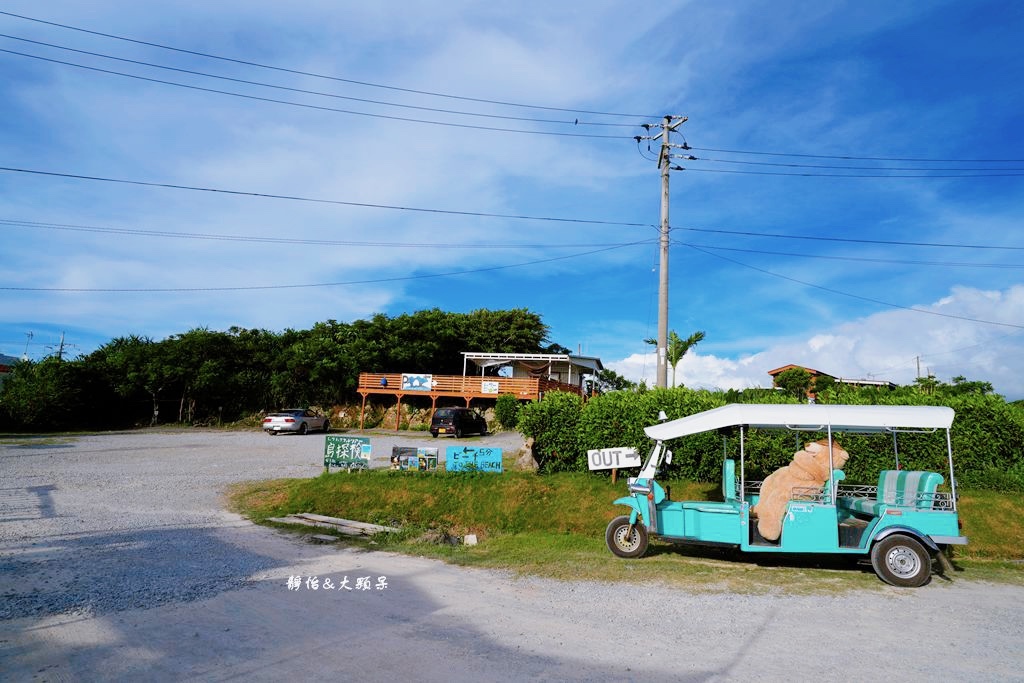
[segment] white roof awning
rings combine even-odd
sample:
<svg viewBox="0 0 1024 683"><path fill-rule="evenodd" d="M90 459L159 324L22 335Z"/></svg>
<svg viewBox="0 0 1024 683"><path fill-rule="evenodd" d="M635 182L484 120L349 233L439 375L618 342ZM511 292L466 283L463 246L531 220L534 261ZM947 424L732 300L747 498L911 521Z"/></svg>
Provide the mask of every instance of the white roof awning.
<svg viewBox="0 0 1024 683"><path fill-rule="evenodd" d="M676 420L646 427L645 432L650 438L662 441L739 425L767 428L785 428L804 431L879 432L901 429L949 429L954 417L954 411L949 407L931 406L826 405L822 404L731 404Z"/></svg>
<svg viewBox="0 0 1024 683"><path fill-rule="evenodd" d="M464 359L472 362L479 367L489 367L499 365L505 365L519 361L526 362L537 362L560 363L583 368L596 372L602 370L603 366L599 358L566 354L520 353L495 353L473 352L462 352Z"/></svg>

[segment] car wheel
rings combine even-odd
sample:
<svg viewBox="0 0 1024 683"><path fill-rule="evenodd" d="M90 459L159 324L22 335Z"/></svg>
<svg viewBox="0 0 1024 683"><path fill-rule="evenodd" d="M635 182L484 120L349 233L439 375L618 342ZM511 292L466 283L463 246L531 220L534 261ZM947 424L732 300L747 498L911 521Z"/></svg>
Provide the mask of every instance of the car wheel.
<svg viewBox="0 0 1024 683"><path fill-rule="evenodd" d="M325 434L329 432L331 427L329 420L325 420L323 427L323 431Z"/></svg>
<svg viewBox="0 0 1024 683"><path fill-rule="evenodd" d="M431 435L433 438L437 438L439 433L431 431Z"/></svg>
<svg viewBox="0 0 1024 683"><path fill-rule="evenodd" d="M622 558L637 558L645 554L648 546L648 537L646 528L641 524L633 524L631 529L628 516L619 516L612 520L606 529L606 544L610 551L615 555Z"/></svg>
<svg viewBox="0 0 1024 683"><path fill-rule="evenodd" d="M267 434L268 433L271 436L276 436L277 434L277 432L276 431L268 430Z"/></svg>
<svg viewBox="0 0 1024 683"><path fill-rule="evenodd" d="M304 422L300 424L300 426L298 432L300 435L304 435L308 432L307 424Z"/></svg>
<svg viewBox="0 0 1024 683"><path fill-rule="evenodd" d="M455 437L460 440L463 436L463 431L461 427L457 427L455 431Z"/></svg>
<svg viewBox="0 0 1024 683"><path fill-rule="evenodd" d="M871 551L871 561L876 574L885 582L895 586L906 587L918 587L928 583L931 573L931 558L925 547L913 537L900 534L894 534L883 539L875 544Z"/></svg>

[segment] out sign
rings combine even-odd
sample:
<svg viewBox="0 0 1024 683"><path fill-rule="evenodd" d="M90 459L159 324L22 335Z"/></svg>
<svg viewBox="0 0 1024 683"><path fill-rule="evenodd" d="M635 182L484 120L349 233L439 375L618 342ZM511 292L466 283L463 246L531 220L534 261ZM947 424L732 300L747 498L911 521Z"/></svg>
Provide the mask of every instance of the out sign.
<svg viewBox="0 0 1024 683"><path fill-rule="evenodd" d="M621 447L592 450L588 450L588 464L589 470L599 470L629 467L637 467L641 465L641 458L634 448Z"/></svg>

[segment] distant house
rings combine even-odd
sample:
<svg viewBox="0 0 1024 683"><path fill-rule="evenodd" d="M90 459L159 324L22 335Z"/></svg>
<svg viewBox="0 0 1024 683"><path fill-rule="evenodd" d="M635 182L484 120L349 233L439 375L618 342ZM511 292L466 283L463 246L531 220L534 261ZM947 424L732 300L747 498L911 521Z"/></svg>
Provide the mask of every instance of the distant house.
<svg viewBox="0 0 1024 683"><path fill-rule="evenodd" d="M13 370L14 365L19 362L18 358L1 354L0 355L0 386L2 386L4 380Z"/></svg>
<svg viewBox="0 0 1024 683"><path fill-rule="evenodd" d="M464 362L463 375L467 375L468 363L472 363L478 367L482 377L490 370L504 367L510 371L506 376L519 379L542 378L574 387L578 392L582 387L586 375L595 375L604 368L600 358L587 356L564 354L492 353L463 352Z"/></svg>
<svg viewBox="0 0 1024 683"><path fill-rule="evenodd" d="M807 397L812 399L816 396L814 393L818 377L828 377L835 380L836 378L823 372L809 367L790 364L771 370L767 373L772 377L772 387L778 388L777 380L780 374L792 369L802 369L809 373L811 377L810 390Z"/></svg>
<svg viewBox="0 0 1024 683"><path fill-rule="evenodd" d="M809 398L815 398L814 390L816 385L817 378L822 377L827 377L832 379L835 383L844 384L857 387L876 387L889 389L891 390L897 388L896 384L892 382L883 380L857 379L851 379L833 376L829 374L809 367L792 364L790 364L768 371L768 374L772 377L773 387L777 387L776 381L779 375L784 372L791 369L798 368L805 370L811 375L811 390L809 393Z"/></svg>

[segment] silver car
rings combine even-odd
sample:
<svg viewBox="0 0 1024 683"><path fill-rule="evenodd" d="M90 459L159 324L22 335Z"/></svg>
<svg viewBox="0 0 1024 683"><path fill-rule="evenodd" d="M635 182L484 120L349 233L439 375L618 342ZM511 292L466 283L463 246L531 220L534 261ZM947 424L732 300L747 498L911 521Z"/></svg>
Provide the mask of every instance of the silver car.
<svg viewBox="0 0 1024 683"><path fill-rule="evenodd" d="M281 411L268 414L262 422L262 429L273 436L281 432L291 432L301 434L305 434L310 431L317 431L328 432L330 428L329 418L323 415L319 415L310 409L286 409Z"/></svg>

